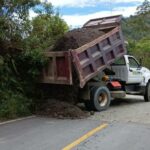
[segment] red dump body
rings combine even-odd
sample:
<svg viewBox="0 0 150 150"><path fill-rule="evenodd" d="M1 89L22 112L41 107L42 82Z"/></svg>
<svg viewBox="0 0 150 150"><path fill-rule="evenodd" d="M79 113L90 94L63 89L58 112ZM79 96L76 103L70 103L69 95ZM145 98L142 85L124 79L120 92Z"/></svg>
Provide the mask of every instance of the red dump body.
<svg viewBox="0 0 150 150"><path fill-rule="evenodd" d="M109 65L114 62L115 59L121 57L126 53L126 49L124 45L124 41L120 25L120 17L122 16L113 16L111 17L95 19L89 21L82 27L90 27L94 28L95 27L99 27L99 29L107 33L95 39L91 42L86 44L79 48L63 52L47 52L45 53L48 58L49 58L49 62L47 66L43 69L42 83L59 84L73 85L72 78L72 67L74 66L78 75L79 80L80 82L79 84L82 89L86 83L91 79L96 76L99 72L103 70Z"/></svg>

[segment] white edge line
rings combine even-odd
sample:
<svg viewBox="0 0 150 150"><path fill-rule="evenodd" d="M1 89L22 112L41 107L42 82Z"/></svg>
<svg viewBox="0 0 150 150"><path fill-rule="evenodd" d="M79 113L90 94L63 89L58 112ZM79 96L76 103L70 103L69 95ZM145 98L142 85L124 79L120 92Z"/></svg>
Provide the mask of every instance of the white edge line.
<svg viewBox="0 0 150 150"><path fill-rule="evenodd" d="M11 120L3 122L0 123L0 125L3 125L15 122L24 120L33 118L37 117L34 115L26 117L25 117Z"/></svg>

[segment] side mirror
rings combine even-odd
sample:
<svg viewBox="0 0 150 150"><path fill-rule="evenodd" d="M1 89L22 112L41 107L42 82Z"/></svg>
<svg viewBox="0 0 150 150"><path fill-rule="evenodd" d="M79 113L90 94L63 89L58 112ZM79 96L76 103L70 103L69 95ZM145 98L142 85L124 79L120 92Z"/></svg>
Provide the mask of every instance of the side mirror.
<svg viewBox="0 0 150 150"><path fill-rule="evenodd" d="M142 65L143 60L142 56L139 60L140 64L141 67Z"/></svg>

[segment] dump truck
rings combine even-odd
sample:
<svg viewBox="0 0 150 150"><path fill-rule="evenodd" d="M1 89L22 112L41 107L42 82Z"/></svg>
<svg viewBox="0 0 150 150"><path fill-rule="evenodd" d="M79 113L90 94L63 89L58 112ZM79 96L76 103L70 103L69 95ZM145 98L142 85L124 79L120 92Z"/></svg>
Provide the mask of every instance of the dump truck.
<svg viewBox="0 0 150 150"><path fill-rule="evenodd" d="M145 101L150 101L150 72L148 69L141 67L137 60L132 56L126 55L127 52L121 28L121 15L116 15L118 16L113 16L94 19L90 20L83 25L83 28L95 28L106 33L76 49L70 49L67 51L51 51L45 52L45 56L48 57L48 62L47 66L43 70L41 79L41 83L48 84L67 85L70 86L74 84L74 69L78 80L79 96L80 100L84 101L85 105L89 109L100 111L105 110L109 107L111 100L115 98L121 98L126 96L126 93L144 95Z"/></svg>

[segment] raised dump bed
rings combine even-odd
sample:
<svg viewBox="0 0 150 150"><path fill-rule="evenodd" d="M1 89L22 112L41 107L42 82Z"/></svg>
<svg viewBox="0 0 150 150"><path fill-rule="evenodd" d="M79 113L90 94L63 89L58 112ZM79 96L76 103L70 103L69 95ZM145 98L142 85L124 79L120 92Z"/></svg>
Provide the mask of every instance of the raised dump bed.
<svg viewBox="0 0 150 150"><path fill-rule="evenodd" d="M126 52L126 47L125 49L124 41L120 25L121 16L111 16L113 17L100 18L91 20L86 23L83 27L84 28L98 28L105 33L92 41L76 49L71 49L67 51L63 51L47 52L44 54L49 58L49 62L45 68L44 67L42 78L42 83L59 84L72 85L73 83L72 76L73 68L74 66L77 73L79 81L79 85L82 89L86 83L91 79L96 76L99 72L105 69L109 64L113 63L115 59L123 56Z"/></svg>

